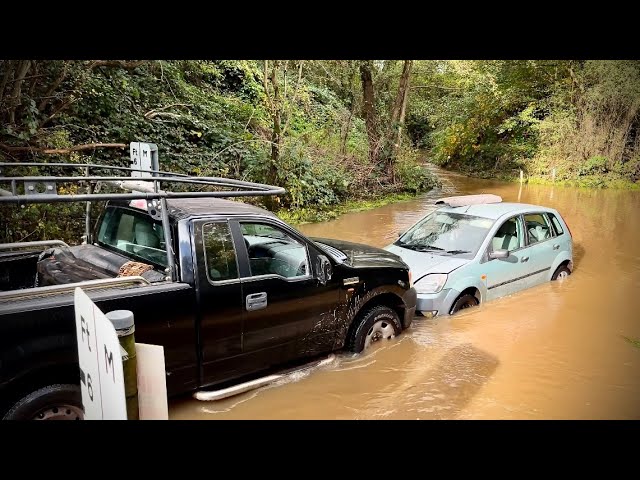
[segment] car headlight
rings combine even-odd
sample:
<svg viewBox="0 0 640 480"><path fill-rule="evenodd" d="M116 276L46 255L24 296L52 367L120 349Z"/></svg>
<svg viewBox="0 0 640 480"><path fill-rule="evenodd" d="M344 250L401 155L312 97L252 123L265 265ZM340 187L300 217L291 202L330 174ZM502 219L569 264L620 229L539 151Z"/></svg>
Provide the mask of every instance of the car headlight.
<svg viewBox="0 0 640 480"><path fill-rule="evenodd" d="M423 277L417 281L414 286L417 293L437 293L441 291L445 284L447 279L447 274L428 274Z"/></svg>

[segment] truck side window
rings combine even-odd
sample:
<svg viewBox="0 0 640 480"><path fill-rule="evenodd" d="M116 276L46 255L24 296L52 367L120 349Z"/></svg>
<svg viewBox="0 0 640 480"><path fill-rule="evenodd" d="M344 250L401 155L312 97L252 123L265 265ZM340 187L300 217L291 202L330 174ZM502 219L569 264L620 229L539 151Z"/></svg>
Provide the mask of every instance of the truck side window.
<svg viewBox="0 0 640 480"><path fill-rule="evenodd" d="M161 223L155 221L144 212L139 213L119 208L109 208L106 212L98 233L98 242L116 249L138 258L142 262L149 261L163 266L167 266L164 233Z"/></svg>
<svg viewBox="0 0 640 480"><path fill-rule="evenodd" d="M306 246L291 237L283 231L271 225L255 223L241 223L241 229L247 248L250 263L251 275L255 276L273 274L288 278L307 276L309 272L307 251Z"/></svg>
<svg viewBox="0 0 640 480"><path fill-rule="evenodd" d="M207 275L210 281L220 281L238 278L238 272L236 256L230 231L227 223L208 223L203 226L202 234Z"/></svg>

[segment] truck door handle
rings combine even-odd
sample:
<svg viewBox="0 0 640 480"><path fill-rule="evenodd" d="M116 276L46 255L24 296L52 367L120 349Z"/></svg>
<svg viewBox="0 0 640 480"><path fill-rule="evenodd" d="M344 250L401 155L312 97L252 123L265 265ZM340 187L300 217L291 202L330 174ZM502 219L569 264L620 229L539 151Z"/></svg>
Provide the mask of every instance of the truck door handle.
<svg viewBox="0 0 640 480"><path fill-rule="evenodd" d="M247 295L246 300L246 311L252 311L262 309L267 307L267 292L262 292L258 293Z"/></svg>
<svg viewBox="0 0 640 480"><path fill-rule="evenodd" d="M522 261L523 263L528 261L529 259L529 257L524 257L521 259L521 263Z"/></svg>
<svg viewBox="0 0 640 480"><path fill-rule="evenodd" d="M558 250L560 246L559 244L554 244L553 247L554 250Z"/></svg>

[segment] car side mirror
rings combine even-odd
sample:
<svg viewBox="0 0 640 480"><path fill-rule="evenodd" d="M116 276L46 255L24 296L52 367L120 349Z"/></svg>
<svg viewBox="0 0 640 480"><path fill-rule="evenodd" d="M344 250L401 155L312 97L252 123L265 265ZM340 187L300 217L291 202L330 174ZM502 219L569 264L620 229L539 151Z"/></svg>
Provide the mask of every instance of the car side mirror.
<svg viewBox="0 0 640 480"><path fill-rule="evenodd" d="M316 261L316 276L318 283L324 286L331 280L332 274L332 266L330 260L326 256L322 255L318 255Z"/></svg>
<svg viewBox="0 0 640 480"><path fill-rule="evenodd" d="M510 254L508 250L504 249L498 249L489 253L489 258L492 259L501 259L508 258Z"/></svg>

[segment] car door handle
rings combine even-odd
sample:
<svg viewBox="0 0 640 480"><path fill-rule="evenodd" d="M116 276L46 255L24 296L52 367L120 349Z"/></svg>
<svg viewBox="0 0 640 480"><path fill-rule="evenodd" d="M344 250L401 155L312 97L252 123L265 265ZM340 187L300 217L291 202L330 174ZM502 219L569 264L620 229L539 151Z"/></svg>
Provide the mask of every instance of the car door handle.
<svg viewBox="0 0 640 480"><path fill-rule="evenodd" d="M560 247L560 245L558 244L554 244L553 247L554 250L558 250Z"/></svg>
<svg viewBox="0 0 640 480"><path fill-rule="evenodd" d="M523 263L528 261L529 259L529 257L524 257L521 259L521 263L522 261Z"/></svg>
<svg viewBox="0 0 640 480"><path fill-rule="evenodd" d="M262 292L258 293L247 295L246 300L246 311L252 311L262 309L267 307L267 292Z"/></svg>

